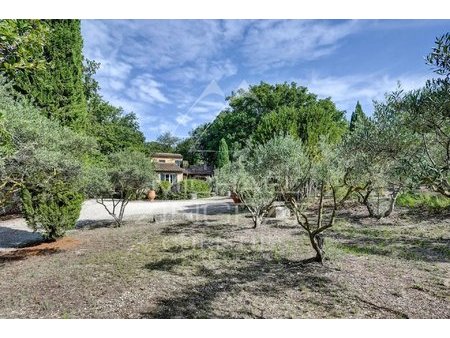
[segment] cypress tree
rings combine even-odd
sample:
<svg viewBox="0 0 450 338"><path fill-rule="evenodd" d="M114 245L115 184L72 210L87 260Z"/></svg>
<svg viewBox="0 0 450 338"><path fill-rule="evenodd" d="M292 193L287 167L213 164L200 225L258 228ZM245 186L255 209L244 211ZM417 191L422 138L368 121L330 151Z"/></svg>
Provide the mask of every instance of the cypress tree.
<svg viewBox="0 0 450 338"><path fill-rule="evenodd" d="M223 137L220 141L219 149L218 154L217 164L218 168L221 168L226 165L230 163L228 146L224 138Z"/></svg>
<svg viewBox="0 0 450 338"><path fill-rule="evenodd" d="M356 127L357 121L361 121L365 119L366 117L359 102L358 100L355 109L356 110L352 113L350 123L350 131L353 131Z"/></svg>
<svg viewBox="0 0 450 338"><path fill-rule="evenodd" d="M21 72L14 80L16 88L24 94L33 99L34 103L46 113L47 117L58 120L62 124L76 130L84 130L87 116L87 109L83 83L83 63L82 48L83 44L80 20L47 20L43 22L50 28L48 39L44 47L44 55L46 66L44 70L33 70Z"/></svg>

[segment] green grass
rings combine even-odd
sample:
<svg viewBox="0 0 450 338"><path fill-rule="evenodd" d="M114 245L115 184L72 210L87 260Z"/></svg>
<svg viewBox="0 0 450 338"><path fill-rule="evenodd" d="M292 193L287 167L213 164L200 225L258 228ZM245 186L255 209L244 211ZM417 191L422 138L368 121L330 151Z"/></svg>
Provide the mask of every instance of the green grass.
<svg viewBox="0 0 450 338"><path fill-rule="evenodd" d="M431 212L441 212L450 210L450 198L440 195L429 193L419 193L405 192L400 195L397 200L397 204L400 206L409 208L414 209L425 209Z"/></svg>

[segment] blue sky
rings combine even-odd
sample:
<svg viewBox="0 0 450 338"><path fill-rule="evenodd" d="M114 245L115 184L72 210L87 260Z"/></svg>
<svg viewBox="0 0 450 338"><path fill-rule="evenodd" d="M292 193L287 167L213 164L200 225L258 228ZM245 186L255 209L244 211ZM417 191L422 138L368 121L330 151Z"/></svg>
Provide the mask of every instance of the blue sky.
<svg viewBox="0 0 450 338"><path fill-rule="evenodd" d="M169 131L178 136L185 137L191 129L205 122L211 121L226 105L225 98L234 90L264 81L272 83L294 81L321 97L331 97L339 109L346 110L349 117L358 99L366 113L372 113L372 100L382 99L385 92L395 89L399 80L405 90L421 87L432 74L423 57L432 49L436 37L450 31L450 20L82 20L82 29L85 56L102 63L96 77L100 84L102 96L112 103L137 114L141 128L148 140L152 140L165 131Z"/></svg>

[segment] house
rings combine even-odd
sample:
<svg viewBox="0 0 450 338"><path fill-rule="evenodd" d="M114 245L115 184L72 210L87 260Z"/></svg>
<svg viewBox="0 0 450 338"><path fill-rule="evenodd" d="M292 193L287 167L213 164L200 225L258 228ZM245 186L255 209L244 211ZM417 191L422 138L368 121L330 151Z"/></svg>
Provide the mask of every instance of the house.
<svg viewBox="0 0 450 338"><path fill-rule="evenodd" d="M182 168L182 164L183 158L181 154L167 153L156 153L152 155L152 160L155 164L155 170L158 175L159 181L168 181L173 184L179 182L183 180L184 169Z"/></svg>
<svg viewBox="0 0 450 338"><path fill-rule="evenodd" d="M181 154L169 153L156 153L152 155L152 160L155 164L155 170L160 181L168 181L173 184L180 182L184 179L200 179L205 180L213 175L213 167L204 164L200 165L193 165L183 168L183 158Z"/></svg>

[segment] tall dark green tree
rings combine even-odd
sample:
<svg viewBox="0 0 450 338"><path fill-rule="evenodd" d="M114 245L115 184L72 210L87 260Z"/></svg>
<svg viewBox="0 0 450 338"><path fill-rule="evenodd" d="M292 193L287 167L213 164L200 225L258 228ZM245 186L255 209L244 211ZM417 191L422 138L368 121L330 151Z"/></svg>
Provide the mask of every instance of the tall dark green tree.
<svg viewBox="0 0 450 338"><path fill-rule="evenodd" d="M43 53L46 65L45 69L33 69L19 73L13 80L18 91L33 99L34 103L50 118L58 121L63 125L76 130L84 130L87 122L87 110L83 82L83 59L82 52L83 42L81 33L80 20L47 20L43 23L49 27L49 34L45 44Z"/></svg>
<svg viewBox="0 0 450 338"><path fill-rule="evenodd" d="M359 120L360 121L361 121L366 118L366 117L362 109L361 105L359 101L358 100L355 109L356 110L352 113L350 121L350 131L354 131Z"/></svg>
<svg viewBox="0 0 450 338"><path fill-rule="evenodd" d="M35 69L45 69L44 47L48 37L49 30L47 26L40 20L8 19L0 20L0 72L10 79L14 79L20 72Z"/></svg>
<svg viewBox="0 0 450 338"><path fill-rule="evenodd" d="M220 141L219 149L218 152L217 167L220 168L221 168L229 164L230 162L229 151L228 146L224 138L223 137Z"/></svg>

